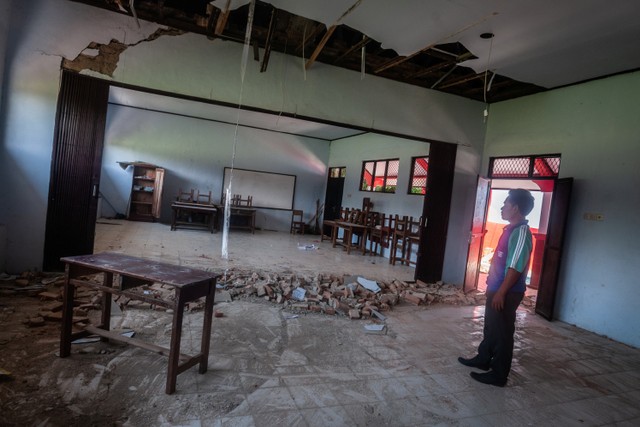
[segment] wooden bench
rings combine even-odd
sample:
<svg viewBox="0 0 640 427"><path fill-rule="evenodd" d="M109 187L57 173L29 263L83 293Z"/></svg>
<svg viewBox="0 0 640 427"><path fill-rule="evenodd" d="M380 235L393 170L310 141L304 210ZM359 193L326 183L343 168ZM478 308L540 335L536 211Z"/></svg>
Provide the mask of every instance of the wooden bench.
<svg viewBox="0 0 640 427"><path fill-rule="evenodd" d="M65 257L60 259L65 265L64 295L60 347L60 358L69 357L73 340L94 334L103 337L105 341L111 340L125 342L169 357L165 392L172 395L176 388L177 375L198 363L200 374L207 372L216 277L213 273L180 266L162 263L115 253L98 253L100 254ZM166 348L133 338L125 337L110 331L111 304L112 294L125 296L129 298L168 308L173 310L173 318L170 347ZM102 303L101 324L96 326L88 326L83 331L72 332L72 324L75 290L78 285L102 291ZM204 315L200 351L197 355L193 356L179 353L185 304L196 300L205 296ZM154 284L159 283L174 289L175 297L173 301L162 300L135 290L138 286ZM103 273L103 280L102 284L82 279L82 276Z"/></svg>

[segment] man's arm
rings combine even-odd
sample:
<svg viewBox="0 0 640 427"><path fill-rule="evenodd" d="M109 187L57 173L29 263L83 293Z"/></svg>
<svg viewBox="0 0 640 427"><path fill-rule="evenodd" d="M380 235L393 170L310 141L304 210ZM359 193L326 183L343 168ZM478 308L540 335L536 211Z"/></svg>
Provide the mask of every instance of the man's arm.
<svg viewBox="0 0 640 427"><path fill-rule="evenodd" d="M507 293L519 279L522 273L512 268L508 268L505 278L499 288L496 292L493 298L492 302L492 306L495 310L499 311L503 310L505 297Z"/></svg>

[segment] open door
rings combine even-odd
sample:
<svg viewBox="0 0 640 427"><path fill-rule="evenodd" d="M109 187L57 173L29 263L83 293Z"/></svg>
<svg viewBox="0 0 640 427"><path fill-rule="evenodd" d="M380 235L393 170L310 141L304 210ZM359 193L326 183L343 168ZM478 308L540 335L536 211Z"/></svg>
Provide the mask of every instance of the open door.
<svg viewBox="0 0 640 427"><path fill-rule="evenodd" d="M477 288L478 273L480 264L481 251L483 243L485 218L486 218L487 205L491 180L479 176L477 186L475 205L469 241L469 245L466 269L463 289L465 293Z"/></svg>
<svg viewBox="0 0 640 427"><path fill-rule="evenodd" d="M562 251L572 187L573 178L558 179L555 185L551 203L551 208L542 268L535 310L539 314L548 320L552 320L559 274L561 263Z"/></svg>
<svg viewBox="0 0 640 427"><path fill-rule="evenodd" d="M345 167L335 167L330 169L326 189L323 220L332 220L338 218L340 215L340 209L342 205L343 191L345 179L346 169ZM332 234L330 228L321 231L323 234L328 235Z"/></svg>
<svg viewBox="0 0 640 427"><path fill-rule="evenodd" d="M65 71L63 71L58 101L52 158L45 237L43 271L60 271L64 268L59 258L67 256L93 253L94 239L103 146L109 91L109 82Z"/></svg>

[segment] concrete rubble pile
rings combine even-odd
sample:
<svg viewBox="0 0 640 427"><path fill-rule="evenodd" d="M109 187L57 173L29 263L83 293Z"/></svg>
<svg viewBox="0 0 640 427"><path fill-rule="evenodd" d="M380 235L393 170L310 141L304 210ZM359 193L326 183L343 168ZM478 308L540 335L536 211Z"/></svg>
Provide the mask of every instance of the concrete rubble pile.
<svg viewBox="0 0 640 427"><path fill-rule="evenodd" d="M248 272L235 270L228 272L219 278L218 283L232 298L247 297L262 298L267 301L279 304L292 311L307 312L321 312L327 314L341 314L353 319L368 318L377 313L389 311L393 306L404 303L424 306L439 303L461 305L475 305L484 303L485 297L483 293L472 292L465 295L457 286L440 282L433 284L428 284L418 280L414 283L398 280L374 282L365 280L374 283L377 288L374 292L361 284L363 278L356 276L338 276L330 274L307 275Z"/></svg>
<svg viewBox="0 0 640 427"><path fill-rule="evenodd" d="M346 316L351 319L384 318L380 313L389 311L398 304L407 304L417 306L428 306L434 304L469 305L484 305L486 297L483 292L473 291L466 294L458 286L441 282L427 283L421 281L411 282L396 280L375 282L356 276L339 276L331 274L319 274L271 273L231 269L220 275L217 282L216 302L228 302L240 298L262 300L281 305L283 309L296 313L312 312ZM40 326L46 321L61 321L63 278L60 274L43 274L26 273L18 277L3 280L0 290L4 295L26 292L42 299L42 306L37 315L25 321L30 326ZM76 293L74 304L74 322L79 328L88 322L88 311L101 309L102 295L98 291L79 288ZM174 297L173 291L159 284L151 284L138 287L132 292L141 292L146 296L168 301ZM161 311L172 311L160 306L120 296L113 301L122 309L128 307L149 308ZM204 304L203 299L187 306L190 311L201 310ZM526 296L522 304L529 309L535 302ZM90 280L100 281L99 275L89 276Z"/></svg>

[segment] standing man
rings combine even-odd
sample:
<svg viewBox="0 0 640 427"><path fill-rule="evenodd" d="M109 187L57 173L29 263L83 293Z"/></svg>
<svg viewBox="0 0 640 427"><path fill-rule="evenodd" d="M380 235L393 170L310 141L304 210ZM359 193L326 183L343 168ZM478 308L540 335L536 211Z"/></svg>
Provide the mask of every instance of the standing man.
<svg viewBox="0 0 640 427"><path fill-rule="evenodd" d="M509 222L503 231L492 259L487 280L487 293L483 339L478 348L478 354L470 359L459 357L458 361L464 365L488 371L484 373L470 372L471 377L480 382L501 387L505 386L511 367L513 352L516 311L524 296L526 285L526 279L532 247L532 236L526 218L533 208L534 200L530 192L523 189L510 190L501 210L502 219Z"/></svg>

